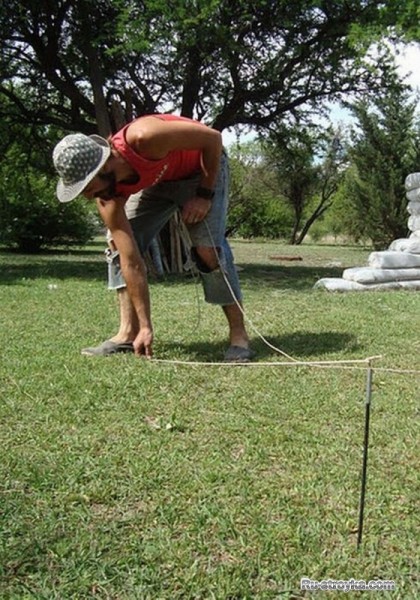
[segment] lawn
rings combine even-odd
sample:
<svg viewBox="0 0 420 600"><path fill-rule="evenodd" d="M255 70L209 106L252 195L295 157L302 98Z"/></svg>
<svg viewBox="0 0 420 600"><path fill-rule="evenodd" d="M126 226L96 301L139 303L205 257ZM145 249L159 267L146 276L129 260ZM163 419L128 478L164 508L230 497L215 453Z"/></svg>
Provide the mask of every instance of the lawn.
<svg viewBox="0 0 420 600"><path fill-rule="evenodd" d="M99 359L80 355L80 348L99 342L114 333L117 325L116 297L105 289L105 269L99 244L80 250L27 256L0 252L0 355L0 445L0 599L226 600L343 597L341 592L301 592L300 579L395 580L397 591L380 594L382 598L420 598L419 439L420 412L419 375L392 370L420 371L420 294L412 291L334 294L312 288L319 277L340 276L344 267L365 265L369 251L363 248L307 245L292 247L270 242L232 241L240 273L257 365L252 367L210 365L224 355L226 328L220 308L205 305L195 279L172 277L151 284L156 341L154 354L159 360L209 363L194 365L142 360L129 355ZM370 445L364 532L361 548L356 545L362 457L366 371L362 365L352 369L267 365L284 359L261 341L256 332L299 361L343 361L381 355L374 363ZM283 256L299 256L302 261L285 261Z"/></svg>

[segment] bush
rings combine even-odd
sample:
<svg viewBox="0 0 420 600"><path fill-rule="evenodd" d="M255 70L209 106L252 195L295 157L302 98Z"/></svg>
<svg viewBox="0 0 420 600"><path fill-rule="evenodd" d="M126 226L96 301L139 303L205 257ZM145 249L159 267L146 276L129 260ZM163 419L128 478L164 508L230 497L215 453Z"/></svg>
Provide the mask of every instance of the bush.
<svg viewBox="0 0 420 600"><path fill-rule="evenodd" d="M38 171L34 167L27 165L23 168L19 168L23 161L17 160L13 161L13 166L10 160L2 163L0 170L0 220L2 232L1 243L28 253L36 252L43 248L60 245L84 245L94 236L98 229L98 221L93 205L89 206L86 202L75 202L68 204L62 204L58 202L55 193L56 180ZM20 159L19 155L14 158Z"/></svg>
<svg viewBox="0 0 420 600"><path fill-rule="evenodd" d="M274 239L285 237L290 237L290 232L293 222L293 215L291 210L277 190L278 186L271 173L269 174L261 163L261 150L258 142L251 142L243 146L240 150L233 148L230 163L231 178L230 183L230 205L227 222L227 233L248 238L263 237Z"/></svg>
<svg viewBox="0 0 420 600"><path fill-rule="evenodd" d="M235 202L228 214L227 227L229 233L245 238L262 237L273 239L284 238L290 236L290 231L293 221L293 217L290 210L277 198L260 196L252 198L248 197L243 202Z"/></svg>

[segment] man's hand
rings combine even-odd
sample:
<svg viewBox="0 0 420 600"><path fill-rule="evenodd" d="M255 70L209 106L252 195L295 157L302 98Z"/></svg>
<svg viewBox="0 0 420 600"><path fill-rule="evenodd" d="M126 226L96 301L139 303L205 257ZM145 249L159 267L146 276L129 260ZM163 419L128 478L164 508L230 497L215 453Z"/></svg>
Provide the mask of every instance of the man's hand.
<svg viewBox="0 0 420 600"><path fill-rule="evenodd" d="M152 348L153 340L153 330L147 327L143 327L138 334L134 340L133 343L134 350L136 355L140 356L144 356L147 358L151 358L153 354Z"/></svg>
<svg viewBox="0 0 420 600"><path fill-rule="evenodd" d="M184 205L182 211L182 218L186 225L192 225L201 222L206 216L210 210L211 206L211 200L207 200L199 197L195 197L187 201Z"/></svg>

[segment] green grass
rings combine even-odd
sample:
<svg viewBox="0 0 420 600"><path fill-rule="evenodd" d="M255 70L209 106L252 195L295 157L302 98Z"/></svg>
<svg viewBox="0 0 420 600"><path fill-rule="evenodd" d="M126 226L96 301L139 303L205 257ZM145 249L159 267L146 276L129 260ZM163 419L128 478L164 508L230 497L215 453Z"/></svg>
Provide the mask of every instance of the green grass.
<svg viewBox="0 0 420 600"><path fill-rule="evenodd" d="M82 251L26 256L0 252L0 427L1 434L0 489L0 599L72 599L91 598L123 600L336 598L343 594L304 593L299 590L300 579L395 579L398 591L380 597L419 598L419 376L375 371L374 375L368 481L363 546L356 549L364 418L365 370L265 367L178 366L140 360L128 355L99 360L81 356L79 348L101 341L116 331L117 321L116 298L105 289L105 270L99 245ZM419 370L419 293L406 292L332 294L311 289L318 277L340 276L344 267L366 264L367 249L304 245L298 249L273 243L232 242L240 272L248 318L270 342L300 360L347 360L382 354L377 367ZM156 340L155 357L188 361L219 361L225 347L226 326L220 310L202 303L200 289L193 280L173 278L151 284ZM282 360L252 332L258 362ZM284 262L269 257L300 254L302 262Z"/></svg>

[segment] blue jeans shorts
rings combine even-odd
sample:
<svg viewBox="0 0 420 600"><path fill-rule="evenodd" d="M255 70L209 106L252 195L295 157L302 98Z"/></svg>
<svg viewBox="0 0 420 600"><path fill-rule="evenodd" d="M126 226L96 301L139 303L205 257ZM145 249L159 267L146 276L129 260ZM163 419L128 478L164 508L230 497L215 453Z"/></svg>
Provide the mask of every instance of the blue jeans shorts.
<svg viewBox="0 0 420 600"><path fill-rule="evenodd" d="M235 304L235 299L240 301L242 297L237 273L233 263L232 252L225 235L229 190L229 169L228 158L224 152L222 156L211 209L203 222L188 226L188 229L192 244L192 257L197 263L200 274L206 301L213 304L226 305ZM127 201L125 208L127 217L131 226L140 251L143 255L152 241L175 212L181 208L185 202L195 196L195 192L200 180L200 173L195 176L185 180L162 182L132 195ZM108 288L116 290L126 286L120 268L118 252L108 252ZM220 266L216 270L207 271L196 258L193 247L217 247ZM225 276L231 288L226 284ZM109 241L113 238L108 234Z"/></svg>

